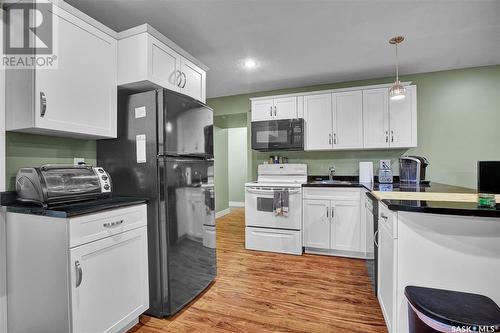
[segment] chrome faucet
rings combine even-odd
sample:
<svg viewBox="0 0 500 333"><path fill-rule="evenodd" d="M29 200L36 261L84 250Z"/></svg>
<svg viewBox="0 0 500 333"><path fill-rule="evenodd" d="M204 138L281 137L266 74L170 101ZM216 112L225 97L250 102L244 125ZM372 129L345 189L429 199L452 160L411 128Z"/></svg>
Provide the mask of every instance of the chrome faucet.
<svg viewBox="0 0 500 333"><path fill-rule="evenodd" d="M329 180L332 181L333 181L333 177L335 173L335 171L336 171L334 166L330 166L329 171Z"/></svg>

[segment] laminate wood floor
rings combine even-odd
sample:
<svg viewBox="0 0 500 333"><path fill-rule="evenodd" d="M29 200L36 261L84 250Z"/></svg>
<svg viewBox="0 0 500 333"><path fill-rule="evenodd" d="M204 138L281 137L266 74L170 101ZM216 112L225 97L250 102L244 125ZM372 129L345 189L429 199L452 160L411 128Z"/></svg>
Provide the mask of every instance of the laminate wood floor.
<svg viewBox="0 0 500 333"><path fill-rule="evenodd" d="M239 209L217 220L217 235L218 277L212 286L181 312L172 318L164 319L141 316L140 321L130 332L137 333L188 332L298 332L372 333L387 332L382 314L376 298L373 293L364 260L312 255L296 256L244 250L244 209Z"/></svg>

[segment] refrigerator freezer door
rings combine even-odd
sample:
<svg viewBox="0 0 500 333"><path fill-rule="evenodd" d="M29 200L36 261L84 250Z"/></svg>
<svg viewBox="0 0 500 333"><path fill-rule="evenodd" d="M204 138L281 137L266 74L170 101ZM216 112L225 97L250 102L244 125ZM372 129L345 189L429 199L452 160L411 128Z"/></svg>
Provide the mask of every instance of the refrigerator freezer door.
<svg viewBox="0 0 500 333"><path fill-rule="evenodd" d="M159 94L158 106L164 110L158 115L159 125L158 134L159 132L159 155L187 155L202 156L210 158L213 157L213 110L207 106L189 97L167 90L163 90L163 94Z"/></svg>
<svg viewBox="0 0 500 333"><path fill-rule="evenodd" d="M213 179L210 175L213 171L213 161L185 158L165 157L158 160L161 187L159 219L163 226L159 227L167 232L159 237L166 237L167 250L168 266L168 306L165 314L171 315L177 312L194 298L212 282L216 275L216 254L214 245L215 233L215 223L213 185ZM212 241L208 240L207 235L212 235Z"/></svg>

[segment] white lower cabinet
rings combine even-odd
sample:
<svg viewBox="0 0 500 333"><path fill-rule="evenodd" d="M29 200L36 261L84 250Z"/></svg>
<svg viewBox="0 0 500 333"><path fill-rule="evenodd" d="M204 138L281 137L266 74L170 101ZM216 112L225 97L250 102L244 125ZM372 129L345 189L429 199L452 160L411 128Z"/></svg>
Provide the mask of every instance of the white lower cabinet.
<svg viewBox="0 0 500 333"><path fill-rule="evenodd" d="M137 322L137 317L149 308L146 205L138 205L72 218L45 217L36 215L7 213L7 248L8 294L8 332L120 332L129 328ZM26 316L26 309L30 309L30 315ZM79 240L73 242L70 238ZM69 231L76 228L74 232Z"/></svg>
<svg viewBox="0 0 500 333"><path fill-rule="evenodd" d="M361 214L360 195L362 190L358 188L312 188L304 188L303 213L303 244L306 252L328 254L366 258L366 246L364 246L365 235L366 230L364 214Z"/></svg>

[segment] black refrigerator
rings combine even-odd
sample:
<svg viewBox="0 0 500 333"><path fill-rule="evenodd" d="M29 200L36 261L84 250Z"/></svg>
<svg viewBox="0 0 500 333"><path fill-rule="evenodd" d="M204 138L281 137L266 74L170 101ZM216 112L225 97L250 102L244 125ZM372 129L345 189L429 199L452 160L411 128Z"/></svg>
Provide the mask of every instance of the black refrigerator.
<svg viewBox="0 0 500 333"><path fill-rule="evenodd" d="M148 240L150 307L147 313L154 316L163 317L175 314L211 284L216 274L214 173L213 150L213 110L204 104L184 95L165 89L160 89L130 95L125 92L119 92L118 103L118 139L97 140L97 163L109 173L112 180L113 194L145 197L149 198L148 209Z"/></svg>

